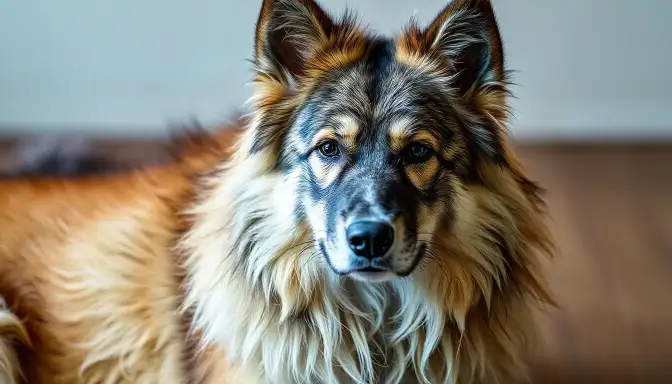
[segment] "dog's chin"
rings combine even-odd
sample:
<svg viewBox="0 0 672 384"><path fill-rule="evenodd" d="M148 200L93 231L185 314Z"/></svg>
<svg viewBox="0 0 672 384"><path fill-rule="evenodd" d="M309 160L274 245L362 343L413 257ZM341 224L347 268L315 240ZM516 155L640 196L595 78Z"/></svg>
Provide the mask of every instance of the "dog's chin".
<svg viewBox="0 0 672 384"><path fill-rule="evenodd" d="M381 283L386 282L392 280L397 277L396 273L389 271L353 271L348 275L355 280L363 282L376 283Z"/></svg>

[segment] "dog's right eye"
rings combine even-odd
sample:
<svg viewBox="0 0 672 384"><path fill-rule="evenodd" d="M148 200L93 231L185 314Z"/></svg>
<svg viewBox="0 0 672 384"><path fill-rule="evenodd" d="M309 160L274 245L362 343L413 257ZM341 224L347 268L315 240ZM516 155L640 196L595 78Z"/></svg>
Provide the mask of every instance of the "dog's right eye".
<svg viewBox="0 0 672 384"><path fill-rule="evenodd" d="M419 142L414 142L407 147L403 155L405 160L409 164L417 164L426 162L430 158L434 155L434 152L429 145Z"/></svg>
<svg viewBox="0 0 672 384"><path fill-rule="evenodd" d="M336 157L340 155L340 152L338 144L335 140L329 140L322 142L318 147L319 152L324 156L327 157L331 158Z"/></svg>

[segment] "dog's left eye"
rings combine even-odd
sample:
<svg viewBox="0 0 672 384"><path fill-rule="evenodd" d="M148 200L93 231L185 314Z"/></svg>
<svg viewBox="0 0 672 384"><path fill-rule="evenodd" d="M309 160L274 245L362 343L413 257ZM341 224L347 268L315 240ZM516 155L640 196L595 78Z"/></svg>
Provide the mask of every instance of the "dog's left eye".
<svg viewBox="0 0 672 384"><path fill-rule="evenodd" d="M434 150L427 145L419 142L415 142L410 144L404 151L404 158L407 163L414 164L421 163L426 161L434 155Z"/></svg>
<svg viewBox="0 0 672 384"><path fill-rule="evenodd" d="M339 147L337 142L333 140L329 140L322 143L317 147L319 151L323 156L331 158L339 156L340 152Z"/></svg>

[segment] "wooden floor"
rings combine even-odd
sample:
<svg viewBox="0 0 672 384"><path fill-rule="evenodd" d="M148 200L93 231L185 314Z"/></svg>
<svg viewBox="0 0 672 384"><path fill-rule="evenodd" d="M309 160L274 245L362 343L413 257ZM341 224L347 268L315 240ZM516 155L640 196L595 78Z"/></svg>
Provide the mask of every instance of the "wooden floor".
<svg viewBox="0 0 672 384"><path fill-rule="evenodd" d="M547 187L552 230L559 246L559 255L546 270L548 278L561 306L559 310L540 316L546 340L544 354L538 357L537 383L672 383L672 144L653 146L522 146L521 154L529 171Z"/></svg>
<svg viewBox="0 0 672 384"><path fill-rule="evenodd" d="M559 254L547 267L547 275L561 308L538 316L544 331L544 344L540 355L535 358L534 382L540 384L672 383L672 143L655 145L540 145L519 144L520 153L530 173L547 188L552 230L559 247ZM143 156L157 158L162 157L160 146L146 143L131 143L127 145L106 145L104 149L123 158L123 162L140 160Z"/></svg>

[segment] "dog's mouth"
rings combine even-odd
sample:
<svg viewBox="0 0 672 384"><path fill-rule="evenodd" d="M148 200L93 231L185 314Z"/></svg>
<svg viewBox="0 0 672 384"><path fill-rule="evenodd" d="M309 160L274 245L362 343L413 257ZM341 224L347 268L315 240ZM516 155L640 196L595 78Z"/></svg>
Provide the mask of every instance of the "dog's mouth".
<svg viewBox="0 0 672 384"><path fill-rule="evenodd" d="M425 254L426 248L425 244L420 244L412 257L414 260L413 264L401 270L397 270L389 257L381 258L376 258L367 260L362 258L352 258L348 268L341 270L335 267L330 258L325 243L320 240L319 248L324 258L327 262L330 268L337 274L343 276L350 276L357 280L372 282L381 282L390 280L396 277L404 277L410 275L415 269Z"/></svg>

